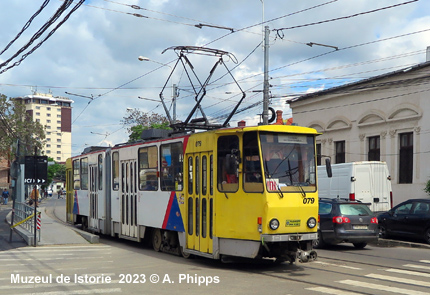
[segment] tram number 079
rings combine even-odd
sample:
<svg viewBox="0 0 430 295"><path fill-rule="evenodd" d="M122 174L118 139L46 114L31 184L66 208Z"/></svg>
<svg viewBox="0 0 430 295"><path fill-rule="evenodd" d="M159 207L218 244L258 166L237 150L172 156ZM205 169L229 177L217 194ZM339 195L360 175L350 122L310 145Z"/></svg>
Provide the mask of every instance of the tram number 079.
<svg viewBox="0 0 430 295"><path fill-rule="evenodd" d="M303 200L303 204L314 204L315 200L315 198L304 198Z"/></svg>

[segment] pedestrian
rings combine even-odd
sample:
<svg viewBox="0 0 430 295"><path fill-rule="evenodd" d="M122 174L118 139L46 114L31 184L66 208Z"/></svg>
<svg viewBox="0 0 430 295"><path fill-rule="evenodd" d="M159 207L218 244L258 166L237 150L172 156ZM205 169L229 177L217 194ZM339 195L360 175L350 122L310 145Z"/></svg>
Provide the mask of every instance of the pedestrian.
<svg viewBox="0 0 430 295"><path fill-rule="evenodd" d="M7 205L8 200L9 196L9 193L7 189L5 188L2 194L3 202L4 205Z"/></svg>
<svg viewBox="0 0 430 295"><path fill-rule="evenodd" d="M37 186L35 186L32 191L30 197L30 199L34 202L36 202L36 206L38 206L39 198L39 192L36 187Z"/></svg>

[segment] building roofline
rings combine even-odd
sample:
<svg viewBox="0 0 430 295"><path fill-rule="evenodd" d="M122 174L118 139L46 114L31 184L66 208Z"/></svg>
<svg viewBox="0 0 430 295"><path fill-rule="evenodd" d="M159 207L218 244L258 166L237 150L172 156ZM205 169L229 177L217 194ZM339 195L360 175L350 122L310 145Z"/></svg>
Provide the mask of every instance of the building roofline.
<svg viewBox="0 0 430 295"><path fill-rule="evenodd" d="M287 103L293 103L298 101L302 101L307 99L333 93L339 90L345 89L350 87L368 83L374 81L402 74L408 72L418 70L430 66L430 61L422 63L391 72L375 76L365 79L350 83L345 84L314 92L303 95L287 100Z"/></svg>

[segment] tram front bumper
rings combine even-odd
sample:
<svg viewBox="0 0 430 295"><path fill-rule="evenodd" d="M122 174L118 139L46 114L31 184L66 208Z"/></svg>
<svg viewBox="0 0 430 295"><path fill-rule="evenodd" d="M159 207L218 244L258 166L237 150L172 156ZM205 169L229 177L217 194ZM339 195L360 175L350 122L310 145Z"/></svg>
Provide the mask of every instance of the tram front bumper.
<svg viewBox="0 0 430 295"><path fill-rule="evenodd" d="M317 233L297 233L295 234L280 234L276 235L264 234L261 235L261 241L264 242L292 242L299 241L297 242L304 241L308 241L315 240L319 237Z"/></svg>

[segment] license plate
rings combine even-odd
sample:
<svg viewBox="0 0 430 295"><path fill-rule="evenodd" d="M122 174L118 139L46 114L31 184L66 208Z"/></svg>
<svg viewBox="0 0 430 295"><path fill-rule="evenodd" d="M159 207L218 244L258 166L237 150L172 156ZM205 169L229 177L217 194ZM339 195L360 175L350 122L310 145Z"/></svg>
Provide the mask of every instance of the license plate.
<svg viewBox="0 0 430 295"><path fill-rule="evenodd" d="M367 230L368 228L368 226L366 225L353 225L353 229L358 230Z"/></svg>
<svg viewBox="0 0 430 295"><path fill-rule="evenodd" d="M286 220L286 227L299 227L300 225L300 220Z"/></svg>

